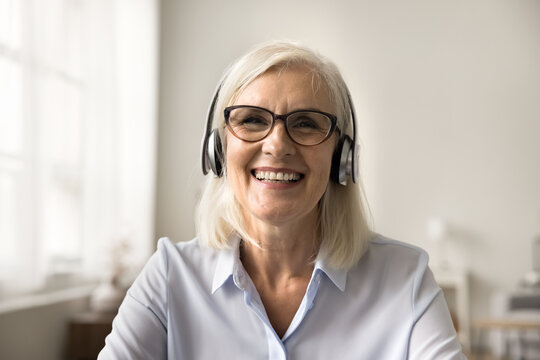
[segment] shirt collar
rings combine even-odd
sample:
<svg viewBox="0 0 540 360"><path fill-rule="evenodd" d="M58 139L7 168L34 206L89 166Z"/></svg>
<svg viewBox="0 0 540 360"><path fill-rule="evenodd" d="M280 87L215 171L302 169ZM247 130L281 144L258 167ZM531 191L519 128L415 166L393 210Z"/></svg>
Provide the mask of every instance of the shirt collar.
<svg viewBox="0 0 540 360"><path fill-rule="evenodd" d="M238 235L233 235L233 238L231 240L231 248L222 250L219 252L218 259L214 275L212 286L212 294L216 292L230 277L233 277L239 261L239 245L240 239Z"/></svg>
<svg viewBox="0 0 540 360"><path fill-rule="evenodd" d="M319 271L324 273L340 291L344 292L346 287L347 277L347 270L343 269L337 269L330 266L323 260L317 259L315 264L315 268L314 273Z"/></svg>
<svg viewBox="0 0 540 360"><path fill-rule="evenodd" d="M240 237L234 234L234 238L231 239L231 248L220 251L214 276L212 287L212 294L216 292L231 276L237 285L241 282L238 278L243 277L237 273L242 267L240 265L239 251ZM318 272L322 272L331 280L333 284L343 292L345 291L347 278L347 271L343 269L337 269L330 266L322 259L317 259L315 263L314 274Z"/></svg>

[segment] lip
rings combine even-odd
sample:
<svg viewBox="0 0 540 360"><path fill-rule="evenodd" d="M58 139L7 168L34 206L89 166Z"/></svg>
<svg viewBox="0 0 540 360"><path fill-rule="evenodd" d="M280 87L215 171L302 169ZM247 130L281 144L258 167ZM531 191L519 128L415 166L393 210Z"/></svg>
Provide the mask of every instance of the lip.
<svg viewBox="0 0 540 360"><path fill-rule="evenodd" d="M284 168L268 167L258 167L251 169L250 174L253 181L266 187L272 189L288 189L297 186L301 183L304 178L304 174L300 172L290 168ZM297 174L301 177L299 180L292 182L271 182L260 180L255 177L255 171L265 171L279 173L277 172L287 173L291 173Z"/></svg>
<svg viewBox="0 0 540 360"><path fill-rule="evenodd" d="M251 170L252 174L255 171L262 171L277 172L283 172L299 174L302 178L304 175L304 174L296 170L289 168L284 168L266 167L256 167L252 169Z"/></svg>

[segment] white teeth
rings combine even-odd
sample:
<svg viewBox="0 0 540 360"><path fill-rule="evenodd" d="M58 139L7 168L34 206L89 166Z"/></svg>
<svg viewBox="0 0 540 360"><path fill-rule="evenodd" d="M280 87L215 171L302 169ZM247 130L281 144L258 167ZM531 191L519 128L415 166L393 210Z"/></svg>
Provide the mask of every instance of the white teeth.
<svg viewBox="0 0 540 360"><path fill-rule="evenodd" d="M255 171L255 177L260 180L273 181L284 181L286 182L291 181L295 181L300 179L300 174L296 173L287 173L279 172L277 173L269 171Z"/></svg>

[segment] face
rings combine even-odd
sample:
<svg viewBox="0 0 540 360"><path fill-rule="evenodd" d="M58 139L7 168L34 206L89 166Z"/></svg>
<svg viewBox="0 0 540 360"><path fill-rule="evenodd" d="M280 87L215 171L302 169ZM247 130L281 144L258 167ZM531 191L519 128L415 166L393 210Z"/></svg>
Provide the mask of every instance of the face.
<svg viewBox="0 0 540 360"><path fill-rule="evenodd" d="M308 223L317 219L317 205L328 184L333 150L336 142L335 134L324 142L314 146L304 146L296 144L288 137L283 121L278 120L267 137L257 142L246 142L237 138L226 130L227 145L226 154L227 178L241 207L248 227L258 222L279 226L288 224L302 226L315 224ZM263 107L277 114L282 114L301 109L313 109L335 114L335 108L322 85L316 92L313 86L311 73L303 67L291 67L281 72L273 70L265 73L257 78L247 86L235 101L234 105L251 105Z"/></svg>

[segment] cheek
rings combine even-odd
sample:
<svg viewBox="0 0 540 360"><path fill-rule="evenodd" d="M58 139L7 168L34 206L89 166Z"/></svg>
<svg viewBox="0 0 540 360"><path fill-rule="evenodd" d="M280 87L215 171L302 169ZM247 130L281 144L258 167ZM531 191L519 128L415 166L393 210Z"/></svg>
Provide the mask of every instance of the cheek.
<svg viewBox="0 0 540 360"><path fill-rule="evenodd" d="M329 146L318 154L318 155L312 159L313 164L317 167L318 171L322 173L328 173L329 176L330 174L331 167L332 165L333 149L334 148Z"/></svg>
<svg viewBox="0 0 540 360"><path fill-rule="evenodd" d="M227 172L236 166L236 161L234 161L238 159L238 147L233 138L226 132L224 138L223 145L222 143L224 153L225 163L228 171Z"/></svg>
<svg viewBox="0 0 540 360"><path fill-rule="evenodd" d="M328 154L326 151L315 156L312 156L309 160L311 164L311 171L313 176L311 182L310 191L313 192L313 196L321 197L327 187L330 180L330 174L331 168L332 154Z"/></svg>
<svg viewBox="0 0 540 360"><path fill-rule="evenodd" d="M233 179L241 177L246 176L247 172L247 166L251 158L251 152L249 146L246 146L242 141L237 139L230 135L228 135L226 139L226 146L224 146L225 155L226 173L228 178L233 181Z"/></svg>
<svg viewBox="0 0 540 360"><path fill-rule="evenodd" d="M321 153L316 159L313 159L313 163L317 165L318 181L319 185L323 192L326 188L328 184L331 180L330 181L330 176L332 164L333 151L333 147L329 146L326 150Z"/></svg>

